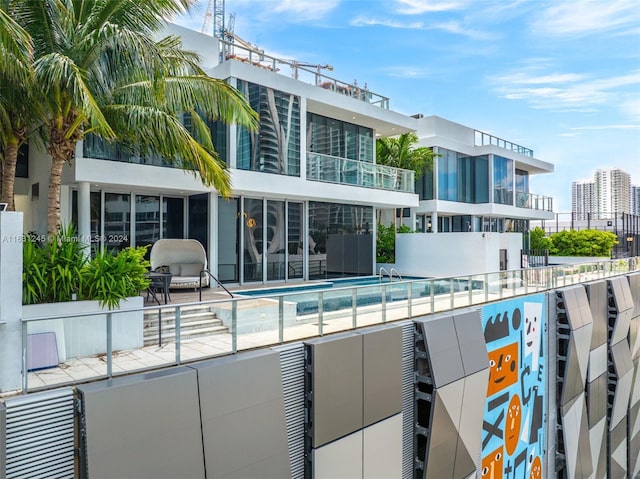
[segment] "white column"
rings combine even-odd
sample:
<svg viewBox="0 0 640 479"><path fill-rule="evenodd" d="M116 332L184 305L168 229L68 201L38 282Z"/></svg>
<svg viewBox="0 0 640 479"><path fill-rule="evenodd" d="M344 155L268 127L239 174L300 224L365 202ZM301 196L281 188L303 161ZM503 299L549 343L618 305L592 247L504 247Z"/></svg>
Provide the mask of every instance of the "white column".
<svg viewBox="0 0 640 479"><path fill-rule="evenodd" d="M80 244L86 246L85 251L86 255L90 255L90 243L91 229L90 220L91 222L90 213L90 183L86 182L80 182L79 185L77 202L78 204L78 233Z"/></svg>
<svg viewBox="0 0 640 479"><path fill-rule="evenodd" d="M433 211L431 215L431 232L436 233L438 232L438 216L437 212Z"/></svg>
<svg viewBox="0 0 640 479"><path fill-rule="evenodd" d="M300 178L307 179L307 107L307 102L306 97L300 97L300 116L299 114L300 121Z"/></svg>
<svg viewBox="0 0 640 479"><path fill-rule="evenodd" d="M22 306L22 250L23 212L0 212L0 393L21 390L22 351L22 332L21 328Z"/></svg>

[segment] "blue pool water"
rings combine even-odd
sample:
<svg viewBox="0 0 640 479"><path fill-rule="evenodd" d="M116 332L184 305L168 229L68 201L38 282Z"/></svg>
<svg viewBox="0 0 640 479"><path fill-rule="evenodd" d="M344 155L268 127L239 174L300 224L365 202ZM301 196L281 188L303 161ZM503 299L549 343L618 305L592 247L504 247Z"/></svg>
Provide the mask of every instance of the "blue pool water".
<svg viewBox="0 0 640 479"><path fill-rule="evenodd" d="M391 283L388 277L384 278L381 283L379 276L368 276L366 277L343 278L296 286L292 286L268 288L263 288L238 292L238 296L258 297L284 295L285 301L296 303L297 314L307 314L318 313L319 293L323 292L323 311L333 311L353 307L353 288L359 287L356 296L356 306L382 304L382 288L377 287L383 284L387 285L385 300L390 301L407 300L407 283L399 283L397 279ZM412 283L412 298L431 294L427 281ZM427 279L420 277L403 277L403 281L422 280Z"/></svg>
<svg viewBox="0 0 640 479"><path fill-rule="evenodd" d="M237 295L246 296L269 296L305 292L325 290L329 290L333 288L350 288L369 285L373 286L381 284L390 284L389 277L383 277L382 282L378 276L362 276L364 277L342 278L323 281L317 283L294 286L290 286L244 290L237 293ZM418 277L403 277L404 281L415 280L423 280L428 278ZM397 277L394 282L398 281Z"/></svg>

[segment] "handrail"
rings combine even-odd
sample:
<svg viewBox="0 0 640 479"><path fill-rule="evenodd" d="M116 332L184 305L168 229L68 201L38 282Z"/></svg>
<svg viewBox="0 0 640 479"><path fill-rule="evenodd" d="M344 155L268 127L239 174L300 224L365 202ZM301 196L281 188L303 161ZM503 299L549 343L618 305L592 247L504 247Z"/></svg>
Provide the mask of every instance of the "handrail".
<svg viewBox="0 0 640 479"><path fill-rule="evenodd" d="M383 270L385 272L387 276L391 277L389 272L383 267L380 267L378 275L379 277L379 282L382 282L382 274Z"/></svg>
<svg viewBox="0 0 640 479"><path fill-rule="evenodd" d="M209 277L213 279L222 289L229 294L231 298L234 298L233 294L232 294L209 270L205 269L200 271L200 277L199 298L200 303L202 300L202 273L207 273Z"/></svg>
<svg viewBox="0 0 640 479"><path fill-rule="evenodd" d="M394 281L393 280L393 273L395 272L398 277L400 281L403 281L401 276L399 272L394 268L391 268L390 271L390 275L389 273L390 278L390 282Z"/></svg>

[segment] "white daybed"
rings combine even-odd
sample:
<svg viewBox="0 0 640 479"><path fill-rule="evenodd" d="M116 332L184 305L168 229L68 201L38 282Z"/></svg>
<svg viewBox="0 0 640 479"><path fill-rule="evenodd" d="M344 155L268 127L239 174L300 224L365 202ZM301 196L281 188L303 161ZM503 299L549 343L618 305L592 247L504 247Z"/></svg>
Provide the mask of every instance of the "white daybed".
<svg viewBox="0 0 640 479"><path fill-rule="evenodd" d="M202 245L199 241L192 239L162 239L155 242L152 247L150 254L151 271L171 272L172 276L170 284L170 289L181 289L192 288L197 289L201 286L208 286L209 282L209 275L203 272L201 281L201 272L207 269L207 260L206 253Z"/></svg>

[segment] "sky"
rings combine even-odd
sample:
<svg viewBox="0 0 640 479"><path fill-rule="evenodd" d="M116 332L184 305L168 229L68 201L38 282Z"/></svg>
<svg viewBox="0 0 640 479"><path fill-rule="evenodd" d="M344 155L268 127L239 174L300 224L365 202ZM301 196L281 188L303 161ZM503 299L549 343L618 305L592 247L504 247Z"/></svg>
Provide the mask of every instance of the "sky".
<svg viewBox="0 0 640 479"><path fill-rule="evenodd" d="M591 178L597 168L619 168L631 174L632 184L640 186L640 2L634 0L226 0L226 19L235 14L234 33L278 58L334 66L329 76L347 82L366 83L371 91L390 98L390 109L407 114L437 115L532 149L535 158L554 164L555 172L530 177L530 193L554 197L554 212L571 212L571 182ZM209 0L200 0L193 11L172 21L201 32Z"/></svg>

